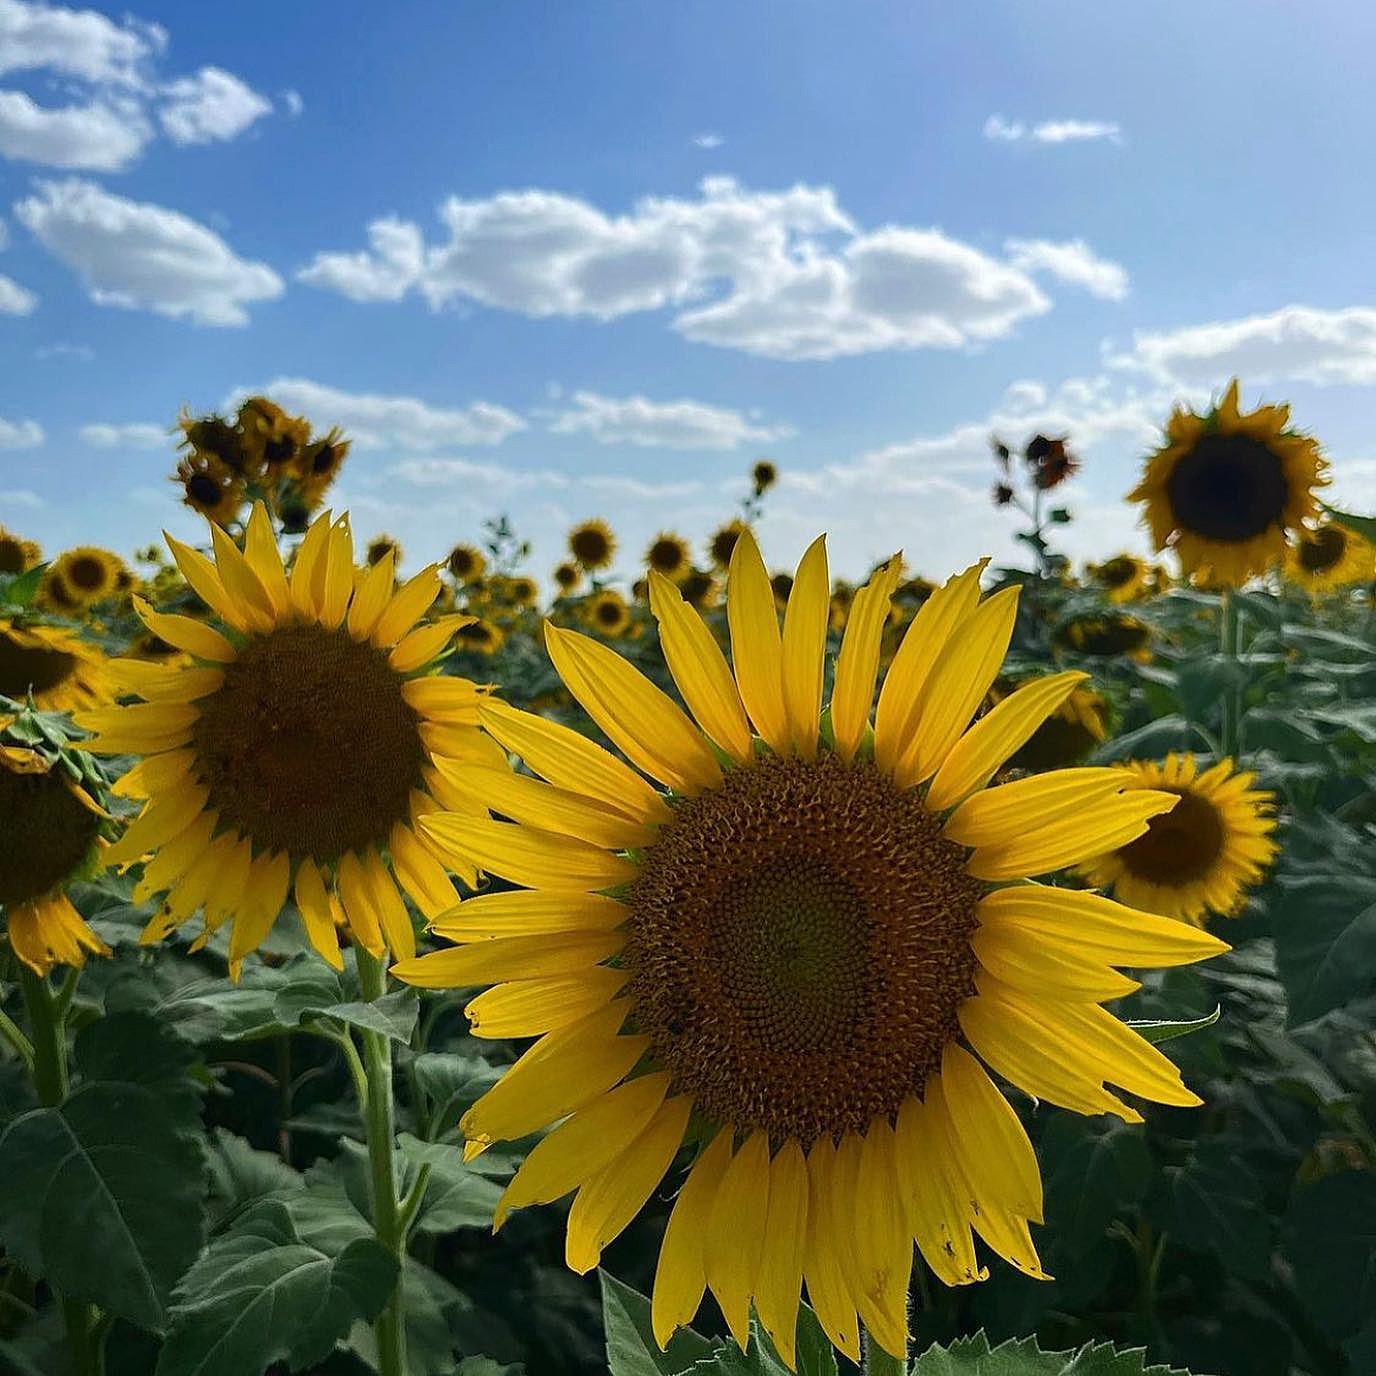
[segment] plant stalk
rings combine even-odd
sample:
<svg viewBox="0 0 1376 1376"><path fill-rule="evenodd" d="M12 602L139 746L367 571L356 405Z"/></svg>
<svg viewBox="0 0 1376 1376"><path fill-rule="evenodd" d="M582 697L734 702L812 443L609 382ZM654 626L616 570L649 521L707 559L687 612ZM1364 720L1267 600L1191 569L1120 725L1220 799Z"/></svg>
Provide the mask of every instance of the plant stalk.
<svg viewBox="0 0 1376 1376"><path fill-rule="evenodd" d="M374 1229L377 1240L404 1268L405 1238L397 1192L391 1044L386 1034L364 1028L361 1032L366 1091L363 1108L369 1159ZM400 1268L394 1292L376 1321L380 1376L407 1376L403 1274ZM385 993L386 979L381 960L359 946L355 948L363 998L374 1003Z"/></svg>
<svg viewBox="0 0 1376 1376"><path fill-rule="evenodd" d="M1239 653L1239 624L1237 603L1231 589L1225 587L1220 591L1219 610L1220 653L1227 663L1229 674L1220 698L1221 718L1220 746L1223 756L1236 759L1238 755L1242 698L1241 685L1234 682L1232 670L1236 667Z"/></svg>

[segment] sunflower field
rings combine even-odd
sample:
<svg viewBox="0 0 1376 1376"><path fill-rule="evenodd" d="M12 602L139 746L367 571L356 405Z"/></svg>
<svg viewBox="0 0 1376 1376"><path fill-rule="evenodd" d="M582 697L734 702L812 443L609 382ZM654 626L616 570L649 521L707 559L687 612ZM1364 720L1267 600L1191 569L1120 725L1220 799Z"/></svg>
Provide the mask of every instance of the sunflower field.
<svg viewBox="0 0 1376 1376"><path fill-rule="evenodd" d="M713 533L664 531L640 552L599 517L569 530L565 562L535 573L516 518L496 517L449 550L407 551L328 505L349 437L253 396L231 413L179 417L174 499L204 516L203 540L120 554L92 545L51 553L0 526L0 1370L23 1376L586 1376L894 1376L1372 1376L1376 1352L1376 518L1327 505L1328 461L1281 404L1243 412L1236 381L1206 410L1176 409L1132 492L1157 559L1116 551L1076 568L1056 548L1071 513L1055 490L1078 467L1071 435L994 445L992 501L1020 525L1021 567L921 568L893 555L857 586L832 577L824 536L771 570L754 535L779 474L759 459L745 500Z"/></svg>

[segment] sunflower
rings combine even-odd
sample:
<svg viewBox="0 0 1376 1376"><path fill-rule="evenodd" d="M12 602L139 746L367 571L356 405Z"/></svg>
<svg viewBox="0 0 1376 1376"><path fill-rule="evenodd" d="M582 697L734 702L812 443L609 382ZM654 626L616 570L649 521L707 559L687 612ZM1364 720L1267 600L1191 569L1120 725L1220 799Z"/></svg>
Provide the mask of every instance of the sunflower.
<svg viewBox="0 0 1376 1376"><path fill-rule="evenodd" d="M293 463L293 471L304 496L311 504L317 503L337 475L348 454L351 442L335 427L327 435L306 445Z"/></svg>
<svg viewBox="0 0 1376 1376"><path fill-rule="evenodd" d="M602 635L610 639L625 635L631 624L631 614L625 599L614 590L604 589L589 600L585 612L588 622Z"/></svg>
<svg viewBox="0 0 1376 1376"><path fill-rule="evenodd" d="M1152 566L1138 556L1124 553L1115 556L1101 563L1088 565L1087 572L1105 591L1110 602L1117 604L1128 602L1140 597L1146 590Z"/></svg>
<svg viewBox="0 0 1376 1376"><path fill-rule="evenodd" d="M42 559L41 546L20 536L0 524L0 575L9 574L21 574L36 566Z"/></svg>
<svg viewBox="0 0 1376 1376"><path fill-rule="evenodd" d="M286 577L264 505L258 503L247 522L243 552L219 527L213 528L215 561L169 537L169 547L187 581L225 627L224 633L191 618L155 612L140 598L134 607L151 632L196 658L193 667L166 667L127 659L111 664L122 688L145 702L79 714L93 752L145 757L115 785L120 795L150 800L106 858L124 867L150 855L135 891L138 902L167 891L162 910L144 933L153 942L203 909L207 934L232 918L229 954L233 972L268 934L291 892L318 953L339 969L335 919L341 912L354 938L374 953L413 954L414 932L397 883L428 919L458 900L453 884L416 825L420 817L439 808L482 811L461 781L469 760L505 760L475 729L480 690L468 680L426 673L458 630L459 617L418 625L441 588L436 567L428 567L395 591L392 558L357 574L347 516L313 522ZM470 884L477 882L472 864L452 866Z"/></svg>
<svg viewBox="0 0 1376 1376"><path fill-rule="evenodd" d="M575 561L585 570L596 571L610 566L616 553L616 539L610 527L604 520L593 518L575 526L568 532L568 548Z"/></svg>
<svg viewBox="0 0 1376 1376"><path fill-rule="evenodd" d="M1063 624L1055 633L1054 640L1060 648L1073 650L1085 656L1105 658L1123 655L1141 662L1150 659L1151 627L1137 617L1124 613L1114 613L1103 617L1080 617Z"/></svg>
<svg viewBox="0 0 1376 1376"><path fill-rule="evenodd" d="M1227 758L1201 773L1192 754L1171 754L1162 762L1131 761L1116 768L1127 777L1129 789L1162 791L1178 795L1179 801L1171 812L1149 819L1147 834L1110 850L1082 866L1081 873L1093 886L1110 887L1121 901L1189 923L1202 924L1209 913L1234 917L1242 908L1248 888L1257 882L1279 849L1271 837L1276 827L1272 794L1254 787L1255 774L1236 771L1235 763Z"/></svg>
<svg viewBox="0 0 1376 1376"><path fill-rule="evenodd" d="M472 545L460 543L454 546L446 560L446 567L451 575L461 583L467 583L481 577L486 569L486 558L482 551Z"/></svg>
<svg viewBox="0 0 1376 1376"><path fill-rule="evenodd" d="M1334 521L1315 530L1301 529L1289 550L1286 563L1286 574L1294 583L1317 595L1376 580L1376 546L1354 531Z"/></svg>
<svg viewBox="0 0 1376 1376"><path fill-rule="evenodd" d="M1092 895L1027 882L1137 837L1174 798L1133 790L1115 769L1072 770L985 789L996 770L1085 675L1072 672L1033 682L966 729L995 676L1014 626L1016 588L980 601L981 564L950 581L919 612L870 715L883 620L899 571L895 560L858 593L836 664L834 696L822 712L829 581L821 539L801 560L780 631L770 579L748 531L732 555L727 602L734 674L707 626L666 578L651 575L651 597L668 667L693 720L608 645L550 625L546 647L564 683L629 764L570 729L488 698L479 707L483 727L545 781L494 769L481 785L494 810L512 821L437 815L421 821L434 839L524 889L472 898L434 924L457 947L399 963L392 972L421 988L493 985L467 1007L478 1035L541 1037L462 1119L467 1157L566 1117L527 1157L497 1206L498 1227L511 1209L576 1193L568 1221L567 1262L584 1273L645 1203L685 1146L692 1164L667 1225L653 1290L653 1330L661 1347L711 1288L737 1341L745 1346L751 1305L790 1366L801 1282L833 1343L858 1358L857 1314L884 1350L903 1356L913 1239L936 1274L952 1285L983 1278L971 1230L1028 1275L1043 1276L1027 1225L1043 1216L1037 1161L1017 1116L983 1065L1033 1096L1081 1112L1141 1120L1104 1082L1163 1103L1197 1105L1173 1064L1100 1006L1137 986L1111 967L1185 964L1227 948L1209 935Z"/></svg>
<svg viewBox="0 0 1376 1376"><path fill-rule="evenodd" d="M108 673L108 662L98 649L68 629L48 625L28 624L0 618L0 695L21 702L31 695L36 706L43 711L61 712L104 704L113 698L113 689Z"/></svg>
<svg viewBox="0 0 1376 1376"><path fill-rule="evenodd" d="M1202 416L1183 406L1176 409L1166 425L1165 444L1148 458L1143 478L1127 499L1145 504L1144 518L1157 550L1174 547L1185 574L1215 584L1238 586L1284 559L1287 535L1319 516L1315 489L1328 483L1326 463L1314 438L1290 429L1288 405L1263 406L1246 415L1239 411L1239 382L1234 378L1221 402Z"/></svg>
<svg viewBox="0 0 1376 1376"><path fill-rule="evenodd" d="M495 654L505 640L505 632L491 621L482 618L468 619L466 623L458 628L455 638L455 642L458 648L475 652L487 656Z"/></svg>
<svg viewBox="0 0 1376 1376"><path fill-rule="evenodd" d="M245 500L246 491L243 477L212 454L198 452L182 457L172 480L182 485L183 503L221 527L235 520Z"/></svg>
<svg viewBox="0 0 1376 1376"><path fill-rule="evenodd" d="M578 565L569 561L559 563L553 571L553 578L562 595L568 595L577 589L582 580L582 572Z"/></svg>
<svg viewBox="0 0 1376 1376"><path fill-rule="evenodd" d="M751 471L752 485L756 496L760 496L772 488L778 480L778 468L771 460L761 459L754 464Z"/></svg>
<svg viewBox="0 0 1376 1376"><path fill-rule="evenodd" d="M394 537L387 534L378 534L367 543L365 551L365 559L368 566L373 567L381 563L384 558L390 555L394 566L399 565L403 558L403 552L399 541Z"/></svg>
<svg viewBox="0 0 1376 1376"><path fill-rule="evenodd" d="M224 418L214 414L201 417L193 417L185 410L179 418L178 424L183 434L182 447L213 458L230 472L241 473L245 471L247 460L242 439L238 430Z"/></svg>
<svg viewBox="0 0 1376 1376"><path fill-rule="evenodd" d="M100 833L107 814L74 776L67 760L53 757L8 733L14 716L0 716L0 816L6 820L0 831L0 909L4 910L9 941L15 955L35 972L45 976L56 964L82 965L88 952L109 956L111 949L92 932L65 894L68 884L94 871L102 841Z"/></svg>
<svg viewBox="0 0 1376 1376"><path fill-rule="evenodd" d="M279 406L264 396L248 397L239 407L238 420L244 447L254 471L281 472L288 466L295 466L310 442L310 423L304 418L290 416Z"/></svg>
<svg viewBox="0 0 1376 1376"><path fill-rule="evenodd" d="M71 602L82 607L105 601L121 590L122 577L127 580L127 570L123 560L117 554L99 547L81 546L59 555L48 570L48 578L60 584Z"/></svg>
<svg viewBox="0 0 1376 1376"><path fill-rule="evenodd" d="M733 519L713 533L708 544L708 556L714 568L724 571L729 567L733 551L740 537L748 528L740 519Z"/></svg>
<svg viewBox="0 0 1376 1376"><path fill-rule="evenodd" d="M1097 691L1085 683L1075 687L1065 699L1037 728L1028 739L1006 762L1009 769L1038 772L1079 764L1107 739L1111 713L1108 701ZM995 703L1010 695L1020 684L1005 691L996 690L990 694Z"/></svg>
<svg viewBox="0 0 1376 1376"><path fill-rule="evenodd" d="M672 532L662 531L651 541L644 555L646 566L676 582L681 582L692 569L691 551L687 541Z"/></svg>
<svg viewBox="0 0 1376 1376"><path fill-rule="evenodd" d="M719 589L717 580L711 572L694 568L682 579L679 585L683 598L692 606L699 609L707 609L715 603Z"/></svg>
<svg viewBox="0 0 1376 1376"><path fill-rule="evenodd" d="M785 608L793 586L793 575L785 571L780 571L771 575L770 581L777 608L780 612Z"/></svg>
<svg viewBox="0 0 1376 1376"><path fill-rule="evenodd" d="M518 575L507 580L505 587L505 594L513 604L520 608L530 608L535 606L539 599L539 586L535 579L526 575Z"/></svg>

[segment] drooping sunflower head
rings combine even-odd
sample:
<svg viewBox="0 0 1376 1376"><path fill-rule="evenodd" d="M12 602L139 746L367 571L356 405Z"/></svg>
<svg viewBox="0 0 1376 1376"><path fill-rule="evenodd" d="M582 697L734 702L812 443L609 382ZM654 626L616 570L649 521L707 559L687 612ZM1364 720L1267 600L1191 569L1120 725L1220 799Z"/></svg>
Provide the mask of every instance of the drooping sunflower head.
<svg viewBox="0 0 1376 1376"><path fill-rule="evenodd" d="M214 414L195 418L185 411L179 419L178 424L183 436L181 447L214 459L227 470L242 474L246 471L247 459L240 431L223 417Z"/></svg>
<svg viewBox="0 0 1376 1376"><path fill-rule="evenodd" d="M128 570L119 555L99 547L81 546L64 552L54 561L49 570L49 577L60 584L71 602L77 606L86 607L106 600L122 590L122 580L128 576Z"/></svg>
<svg viewBox="0 0 1376 1376"><path fill-rule="evenodd" d="M710 538L708 545L708 553L711 564L716 569L723 571L729 567L733 551L741 535L748 527L738 519L734 519L718 529Z"/></svg>
<svg viewBox="0 0 1376 1376"><path fill-rule="evenodd" d="M1238 586L1280 562L1286 553L1286 535L1318 517L1317 489L1327 483L1327 466L1316 440L1289 427L1290 407L1282 405L1262 406L1249 414L1239 411L1239 382L1234 378L1221 402L1202 415L1182 406L1168 420L1164 444L1148 458L1143 477L1127 499L1145 504L1144 519L1157 549L1174 548L1185 574L1219 586Z"/></svg>
<svg viewBox="0 0 1376 1376"><path fill-rule="evenodd" d="M244 400L239 407L238 422L243 445L254 471L278 476L297 464L310 442L310 422L304 418L290 416L278 405L266 397L254 396Z"/></svg>
<svg viewBox="0 0 1376 1376"><path fill-rule="evenodd" d="M182 488L183 503L221 527L236 519L247 497L244 477L211 454L195 451L179 460L173 479Z"/></svg>
<svg viewBox="0 0 1376 1376"><path fill-rule="evenodd" d="M575 591L582 581L582 571L577 564L570 561L565 561L556 566L553 572L553 579L561 595L567 595Z"/></svg>
<svg viewBox="0 0 1376 1376"><path fill-rule="evenodd" d="M351 443L335 426L322 438L314 440L303 447L294 462L293 468L298 483L307 501L312 503L318 502L338 474L349 452Z"/></svg>
<svg viewBox="0 0 1376 1376"><path fill-rule="evenodd" d="M143 761L115 785L120 794L149 801L106 857L126 867L149 855L135 892L138 900L167 895L144 937L156 941L201 910L208 934L229 920L231 969L261 944L292 893L314 947L337 968L336 914L369 951L414 952L413 930L401 891L429 918L456 902L455 887L417 827L418 818L441 807L480 813L482 806L462 785L466 760L503 758L475 729L480 690L470 681L432 672L465 617L421 622L441 588L437 567L429 567L396 589L391 554L369 569L356 571L348 519L322 516L310 527L287 577L262 503L250 514L243 550L214 526L214 560L169 538L178 567L224 629L134 603L148 629L192 658L186 666L123 660L110 665L123 691L144 701L78 715L96 753L140 755ZM456 872L475 883L473 866L459 864Z"/></svg>
<svg viewBox="0 0 1376 1376"><path fill-rule="evenodd" d="M107 672L108 661L98 648L70 629L33 622L27 623L0 618L0 695L21 702L31 696L38 709L53 712L70 711L111 701L113 688Z"/></svg>
<svg viewBox="0 0 1376 1376"><path fill-rule="evenodd" d="M0 524L0 574L22 574L42 561L42 551L39 545L18 535Z"/></svg>
<svg viewBox="0 0 1376 1376"><path fill-rule="evenodd" d="M630 627L632 619L628 605L621 594L611 589L603 589L588 601L585 613L589 624L601 635L608 638L615 638L626 634Z"/></svg>
<svg viewBox="0 0 1376 1376"><path fill-rule="evenodd" d="M667 1226L654 1287L653 1328L662 1346L711 1288L742 1345L752 1307L789 1364L802 1284L836 1346L858 1358L858 1320L887 1351L903 1353L913 1241L937 1275L952 1285L982 1278L974 1234L1030 1276L1043 1275L1027 1225L1042 1218L1036 1158L1015 1113L986 1068L1034 1096L1082 1112L1140 1118L1105 1082L1148 1100L1197 1104L1175 1067L1101 1006L1137 986L1113 967L1182 964L1224 948L1208 935L1090 894L1028 882L1139 837L1176 796L1133 788L1121 770L1080 769L985 786L1086 675L1072 672L1030 682L971 724L998 671L1015 623L1016 588L981 599L979 564L936 591L917 614L874 701L883 629L901 565L891 560L855 595L824 712L830 581L822 540L800 562L780 627L772 585L752 535L744 532L730 561L726 607L731 657L669 579L650 574L650 606L684 711L606 643L550 625L545 644L563 683L621 757L569 728L489 699L479 707L483 727L539 777L494 770L482 787L498 820L436 816L421 822L434 839L522 888L468 900L434 925L455 947L395 966L395 974L425 988L493 985L467 1007L476 1035L541 1038L462 1119L469 1154L568 1118L527 1156L496 1213L577 1192L568 1220L567 1261L585 1272L649 1198L686 1144L693 1160Z"/></svg>
<svg viewBox="0 0 1376 1376"><path fill-rule="evenodd" d="M1192 754L1169 754L1163 762L1133 761L1119 767L1133 789L1165 791L1180 798L1171 812L1149 819L1147 833L1086 863L1080 871L1091 884L1112 889L1120 902L1201 926L1210 914L1236 917L1245 903L1248 890L1258 882L1279 848L1271 837L1276 827L1273 794L1255 787L1255 774L1237 771L1235 763L1227 758L1201 772Z"/></svg>
<svg viewBox="0 0 1376 1376"><path fill-rule="evenodd" d="M680 582L692 570L692 557L688 542L676 534L665 531L658 534L650 543L645 552L645 565L675 582Z"/></svg>
<svg viewBox="0 0 1376 1376"><path fill-rule="evenodd" d="M778 467L769 459L760 459L754 464L751 471L752 483L755 495L759 496L772 489L778 479Z"/></svg>
<svg viewBox="0 0 1376 1376"><path fill-rule="evenodd" d="M1125 603L1140 597L1146 590L1151 566L1146 561L1135 555L1124 553L1115 556L1101 563L1088 565L1087 573L1102 588L1112 603Z"/></svg>
<svg viewBox="0 0 1376 1376"><path fill-rule="evenodd" d="M616 543L614 534L607 522L597 517L580 523L571 528L568 534L568 548L575 561L586 571L596 571L609 567L615 557Z"/></svg>
<svg viewBox="0 0 1376 1376"><path fill-rule="evenodd" d="M75 752L35 747L28 732L22 738L11 730L16 717L0 714L0 862L0 912L4 912L6 933L15 955L38 974L47 974L56 964L82 965L88 953L110 955L110 949L93 933L67 897L67 886L95 870L106 815L93 793L94 768L82 769Z"/></svg>
<svg viewBox="0 0 1376 1376"><path fill-rule="evenodd" d="M468 583L481 577L486 569L486 558L482 551L472 545L460 543L454 546L446 559L446 567L451 575L460 583Z"/></svg>
<svg viewBox="0 0 1376 1376"><path fill-rule="evenodd" d="M1330 522L1313 530L1301 528L1289 549L1286 562L1286 575L1293 582L1316 595L1363 583L1376 582L1376 546L1356 532L1336 522Z"/></svg>

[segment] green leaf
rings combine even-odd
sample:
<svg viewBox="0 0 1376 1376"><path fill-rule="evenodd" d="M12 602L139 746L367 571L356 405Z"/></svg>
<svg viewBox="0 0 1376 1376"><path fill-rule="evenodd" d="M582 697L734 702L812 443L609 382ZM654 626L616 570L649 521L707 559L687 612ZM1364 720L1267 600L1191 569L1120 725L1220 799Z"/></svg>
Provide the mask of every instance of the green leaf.
<svg viewBox="0 0 1376 1376"><path fill-rule="evenodd" d="M947 1347L933 1345L912 1364L910 1376L1190 1376L1189 1372L1160 1365L1147 1365L1144 1349L1136 1348L1119 1351L1110 1343L1089 1344L1072 1351L1042 1352L1035 1338L1012 1339L991 1348L983 1332L958 1340Z"/></svg>
<svg viewBox="0 0 1376 1376"><path fill-rule="evenodd" d="M1376 1312L1376 1174L1353 1171L1331 1176L1296 1191L1283 1222L1283 1250L1294 1267L1296 1287L1305 1305L1327 1334L1337 1341L1355 1336ZM1376 1334L1366 1340L1376 1347Z"/></svg>
<svg viewBox="0 0 1376 1376"><path fill-rule="evenodd" d="M654 1339L651 1325L649 1300L604 1271L599 1271L608 1368L610 1376L677 1376L694 1369L695 1364L713 1355L713 1344L689 1328L680 1328L670 1340L667 1351L661 1353Z"/></svg>
<svg viewBox="0 0 1376 1376"><path fill-rule="evenodd" d="M459 1364L454 1376L524 1376L525 1368L521 1364L509 1365L501 1364L488 1357L467 1357Z"/></svg>
<svg viewBox="0 0 1376 1376"><path fill-rule="evenodd" d="M415 1057L412 1067L419 1088L431 1107L429 1136L439 1136L451 1130L465 1111L500 1078L500 1071L479 1057L450 1052L426 1052Z"/></svg>
<svg viewBox="0 0 1376 1376"><path fill-rule="evenodd" d="M1376 517L1364 516L1353 513L1344 512L1324 504L1328 516L1335 522L1354 531L1369 541L1376 543Z"/></svg>
<svg viewBox="0 0 1376 1376"><path fill-rule="evenodd" d="M1217 1005L1211 1013L1194 1019L1178 1020L1145 1020L1139 1021L1127 1020L1125 1025L1131 1028L1147 1041L1154 1045L1207 1028L1217 1023L1221 1015L1221 1007Z"/></svg>
<svg viewBox="0 0 1376 1376"><path fill-rule="evenodd" d="M211 1211L210 1223L212 1230L218 1231L265 1198L304 1189L303 1177L273 1153L253 1148L247 1141L222 1127L217 1127L212 1136L208 1153Z"/></svg>
<svg viewBox="0 0 1376 1376"><path fill-rule="evenodd" d="M226 1236L213 1244L187 1275L177 1292L169 1333L158 1362L155 1376L239 1376L260 1372L279 1361L293 1371L323 1360L357 1320L371 1320L388 1300L398 1273L397 1260L372 1238L358 1238L333 1257L301 1241L284 1204L270 1200L259 1205Z"/></svg>
<svg viewBox="0 0 1376 1376"><path fill-rule="evenodd" d="M185 1133L175 1114L158 1094L142 1085L98 1081L81 1086L58 1107L38 1109L14 1121L0 1140L0 1240L25 1270L73 1298L90 1301L147 1329L163 1325L169 1293L202 1246L203 1163L200 1142Z"/></svg>
<svg viewBox="0 0 1376 1376"><path fill-rule="evenodd" d="M1323 875L1278 874L1272 906L1278 972L1287 992L1291 1025L1300 1025L1376 991L1376 880L1357 873L1335 873Z"/></svg>
<svg viewBox="0 0 1376 1376"><path fill-rule="evenodd" d="M504 1187L464 1164L462 1148L456 1144L430 1143L403 1132L398 1139L403 1194L410 1189L421 1166L430 1165L430 1175L415 1226L420 1233L442 1235L467 1227L491 1228L496 1204Z"/></svg>
<svg viewBox="0 0 1376 1376"><path fill-rule="evenodd" d="M1261 1183L1239 1154L1238 1143L1220 1136L1203 1139L1184 1168L1168 1168L1162 1223L1175 1241L1190 1249L1217 1256L1232 1273L1257 1281L1264 1281L1270 1270L1274 1227L1266 1210Z"/></svg>
<svg viewBox="0 0 1376 1376"><path fill-rule="evenodd" d="M23 608L31 606L43 580L48 565L44 563L6 580L2 600L12 606Z"/></svg>
<svg viewBox="0 0 1376 1376"><path fill-rule="evenodd" d="M360 1029L378 1032L399 1043L408 1043L415 1028L419 1009L419 999L415 990L408 989L386 994L374 1002L353 1002L339 1003L323 1008L313 1008L303 1015L309 1019L317 1017L330 1018Z"/></svg>
<svg viewBox="0 0 1376 1376"><path fill-rule="evenodd" d="M218 1021L217 1035L227 1040L252 1040L280 1035L298 1028L303 1015L343 1003L345 995L338 976L318 958L311 956L277 968L264 965L251 966L237 986L218 977L201 980L185 987L160 1005L160 1011L175 1025L183 1018L201 1025L209 1015Z"/></svg>

